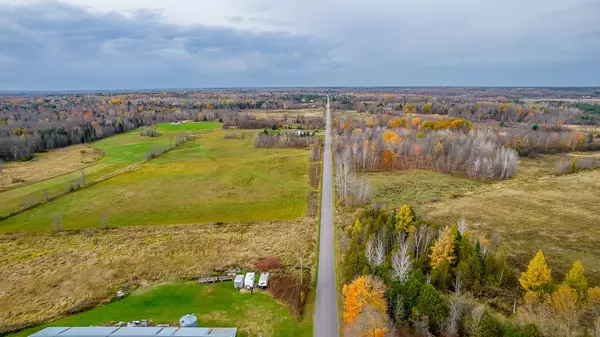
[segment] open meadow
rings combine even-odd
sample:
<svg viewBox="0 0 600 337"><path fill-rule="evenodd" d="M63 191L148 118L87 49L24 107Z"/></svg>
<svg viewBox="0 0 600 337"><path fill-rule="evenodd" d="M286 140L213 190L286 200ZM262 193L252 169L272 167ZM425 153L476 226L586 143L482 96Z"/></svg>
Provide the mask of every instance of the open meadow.
<svg viewBox="0 0 600 337"><path fill-rule="evenodd" d="M199 135L193 140L142 165L139 169L121 174L115 177L69 194L0 222L0 231L33 230L50 230L54 218L59 215L61 228L68 229L101 227L101 218L106 217L112 227L123 226L267 220L288 220L303 217L307 210L308 176L308 151L301 149L256 149L253 145L253 131L245 131L244 139L224 139L227 130L215 130L209 133ZM146 138L134 133L109 138L103 141L125 141L117 138ZM96 166L107 165L102 161L112 157L115 162L117 155L108 153Z"/></svg>
<svg viewBox="0 0 600 337"><path fill-rule="evenodd" d="M200 326L215 327L237 327L239 337L260 335L277 337L292 336L312 336L311 326L304 321L298 323L293 317L287 307L263 291L257 291L252 295L247 292L241 293L234 289L232 281L230 281L221 283L200 285L194 282L181 282L151 285L139 289L125 299L117 301L34 328L24 330L11 336L17 337L21 336L25 337L32 333L48 326L87 326L112 322L127 321L146 319L152 320L156 324L176 324L181 316L187 313L195 313Z"/></svg>
<svg viewBox="0 0 600 337"><path fill-rule="evenodd" d="M494 232L501 233L501 245L514 266L522 271L538 250L542 249L555 276L563 275L575 260L581 260L586 269L586 275L594 281L600 281L600 264L597 258L597 248L600 243L600 192L600 170L595 169L560 175L555 174L558 162L569 162L574 158L600 156L598 152L544 155L534 159L522 157L519 170L513 178L498 182L486 182L423 170L367 173L363 175L375 190L375 198L390 208L408 204L413 206L418 215L438 225L443 226L457 222L463 216L471 229L478 237L490 239Z"/></svg>
<svg viewBox="0 0 600 337"><path fill-rule="evenodd" d="M130 166L138 164L145 159L149 150L166 148L174 141L173 137L180 132L185 131L194 133L218 128L221 124L212 122L175 125L159 124L158 131L162 134L157 137L142 137L139 130L129 132L100 140L88 145L92 148L102 152L103 156L99 160L83 169L88 182L99 181L122 170L127 170ZM67 191L69 187L69 178L79 178L81 174L80 169L74 167L80 164L80 159L76 156L62 156L62 154L72 152L71 146L63 149L40 155L40 165L47 161L55 164L62 169L54 169L46 173L43 180L15 188L0 192L0 216L6 216L12 211L40 202L48 196L52 196ZM10 166L17 166L11 170L20 170L20 167L27 167L35 163L21 162L23 163L11 163ZM35 179L29 174L21 176L27 183ZM61 156L58 159L43 158ZM81 150L80 146L75 146L76 150Z"/></svg>

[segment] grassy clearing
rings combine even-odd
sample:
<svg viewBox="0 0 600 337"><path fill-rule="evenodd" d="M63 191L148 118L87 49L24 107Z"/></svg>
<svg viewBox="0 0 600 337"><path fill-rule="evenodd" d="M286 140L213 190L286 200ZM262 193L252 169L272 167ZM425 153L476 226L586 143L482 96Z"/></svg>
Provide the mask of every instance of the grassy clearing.
<svg viewBox="0 0 600 337"><path fill-rule="evenodd" d="M440 225L451 224L463 216L468 220L470 228L479 236L490 237L493 232L502 233L502 244L513 264L522 271L538 249L543 249L555 276L562 275L570 266L574 260L581 260L586 268L586 273L593 281L600 281L600 265L597 248L600 243L600 192L600 170L583 171L573 174L555 176L556 162L583 156L596 156L600 153L572 153L574 154L545 155L535 159L521 158L521 169L514 178L507 181L486 183L424 171L410 171L394 173L375 173L366 175L375 188L377 197L389 207L396 207L403 203L414 204L419 215ZM439 201L431 200L430 194L439 195Z"/></svg>
<svg viewBox="0 0 600 337"><path fill-rule="evenodd" d="M30 183L36 182L81 169L88 166L102 157L104 153L99 149L90 147L88 144L81 144L37 154L32 160L25 162L12 162L6 163L4 170L0 176L0 191Z"/></svg>
<svg viewBox="0 0 600 337"><path fill-rule="evenodd" d="M323 117L324 112L323 108L316 107L318 108L295 109L293 110L282 110L284 109L276 110L248 110L247 113L251 114L258 118L270 118L279 119L287 117L291 123L297 115L303 115L308 118L317 117Z"/></svg>
<svg viewBox="0 0 600 337"><path fill-rule="evenodd" d="M103 211L108 214L111 226L154 225L194 223L269 220L289 220L302 217L306 214L308 185L308 151L301 149L254 149L252 136L241 139L222 139L227 130L216 130L182 146L145 164L141 168L67 195L0 222L0 231L33 230L50 230L53 214L61 214L63 229L99 227Z"/></svg>
<svg viewBox="0 0 600 337"><path fill-rule="evenodd" d="M70 313L88 309L105 302L119 289L129 289L158 282L195 278L211 271L237 266L243 269L252 268L255 262L266 257L278 257L290 272L295 272L301 256L306 270L310 270L315 255L316 223L312 218L293 221L167 226L127 227L105 230L70 231L55 235L31 232L11 233L0 233L0 330L0 334L23 327L39 325L50 320L66 316ZM258 324L262 319L260 315L254 317ZM172 313L178 317L182 313L178 310ZM301 322L310 325L310 318ZM173 311L164 309L165 314ZM138 314L134 312L135 317L142 318Z"/></svg>
<svg viewBox="0 0 600 337"><path fill-rule="evenodd" d="M160 285L139 291L121 300L38 327L25 330L13 336L25 336L47 326L85 326L103 324L113 322L146 319L151 319L156 323L176 323L181 316L188 313L196 313L199 326L224 327L238 327L239 336L255 336L260 334L264 336L312 336L311 325L298 323L294 320L288 308L267 294L259 291L252 294L239 292L234 289L232 282L202 285L190 282Z"/></svg>
<svg viewBox="0 0 600 337"><path fill-rule="evenodd" d="M153 138L140 136L139 131L135 131L110 137L89 145L103 152L104 156L94 164L84 169L88 181L100 180L105 176L144 160L147 152L151 149L168 147L171 136L183 131L200 131L218 128L220 123L204 122L202 123L190 123L178 125L162 124L158 125L158 129L163 135ZM16 188L0 193L0 215L7 215L13 210L44 200L44 194L55 195L68 189L68 180L73 177L79 177L81 172L77 171L72 174L62 175L35 183ZM25 181L31 181L31 176L24 176ZM68 147L64 151L70 151Z"/></svg>

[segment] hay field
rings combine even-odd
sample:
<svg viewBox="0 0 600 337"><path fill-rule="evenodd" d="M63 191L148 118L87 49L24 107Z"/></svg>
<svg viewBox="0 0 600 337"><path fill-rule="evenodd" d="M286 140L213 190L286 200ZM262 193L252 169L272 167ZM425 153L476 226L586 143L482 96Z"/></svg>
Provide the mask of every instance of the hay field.
<svg viewBox="0 0 600 337"><path fill-rule="evenodd" d="M127 172L93 186L76 191L0 222L0 231L50 231L54 215L60 214L62 229L100 227L103 214L107 214L111 227L126 226L269 220L288 220L304 217L307 207L309 153L306 149L256 149L253 145L252 133L248 131L245 139L223 139L226 130L216 130L211 133L202 135L178 148L146 163L133 172Z"/></svg>
<svg viewBox="0 0 600 337"><path fill-rule="evenodd" d="M88 181L95 181L142 161L150 149L165 148L169 146L171 136L183 131L199 132L220 127L221 123L204 122L200 123L191 123L174 126L167 124L158 124L158 129L162 136L152 138L140 136L139 129L123 134L115 135L90 144L90 147L98 149L105 154L102 158L84 169ZM36 203L45 198L45 194L54 195L68 190L68 179L80 176L81 172L77 170L71 174L56 175L52 178L5 191L0 193L0 216L8 215L13 210L20 209L27 205ZM61 166L69 167L73 165L72 160L60 162ZM32 177L22 176L26 181L30 181ZM16 165L26 165L29 163L16 163ZM62 151L70 151L68 146ZM48 154L53 156L53 151Z"/></svg>
<svg viewBox="0 0 600 337"><path fill-rule="evenodd" d="M0 328L0 333L36 325L105 303L119 289L130 291L136 287L154 283L194 278L211 271L236 266L251 268L254 262L266 257L278 257L289 270L295 270L302 256L305 271L310 271L314 260L316 236L316 221L309 219L293 221L164 226L126 227L107 230L93 230L69 231L54 235L34 232L0 233Z"/></svg>
<svg viewBox="0 0 600 337"><path fill-rule="evenodd" d="M458 177L446 176L436 172L420 171L409 171L394 173L373 173L365 175L376 191L377 198L389 207L396 207L402 203L408 203L414 205L418 215L439 225L452 224L464 216L477 236L489 238L493 232L501 233L503 246L512 264L521 271L538 249L543 249L554 276L561 278L575 260L581 260L585 267L587 276L594 281L600 281L600 264L598 247L600 243L600 173L598 169L563 175L555 175L556 162L570 160L574 157L599 156L598 152L569 154L545 155L535 159L521 158L521 167L514 178L500 182L480 182Z"/></svg>

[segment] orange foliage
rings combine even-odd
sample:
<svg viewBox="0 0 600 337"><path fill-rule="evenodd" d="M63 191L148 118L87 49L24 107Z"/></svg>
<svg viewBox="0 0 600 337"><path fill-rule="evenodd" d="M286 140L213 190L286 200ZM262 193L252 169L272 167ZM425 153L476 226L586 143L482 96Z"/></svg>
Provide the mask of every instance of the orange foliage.
<svg viewBox="0 0 600 337"><path fill-rule="evenodd" d="M396 117L390 121L390 126L393 128L399 128L401 126L401 122L400 118Z"/></svg>
<svg viewBox="0 0 600 337"><path fill-rule="evenodd" d="M403 140L399 135L394 132L390 130L386 130L383 135L383 140L386 142L400 142Z"/></svg>
<svg viewBox="0 0 600 337"><path fill-rule="evenodd" d="M412 124L414 127L418 127L421 121L420 118L416 117L412 119Z"/></svg>
<svg viewBox="0 0 600 337"><path fill-rule="evenodd" d="M585 142L585 138L584 134L579 134L577 138L577 144L583 144Z"/></svg>
<svg viewBox="0 0 600 337"><path fill-rule="evenodd" d="M143 111L143 107L141 106L140 106L137 108L138 112L142 112Z"/></svg>
<svg viewBox="0 0 600 337"><path fill-rule="evenodd" d="M418 145L416 145L415 148L415 154L416 156L420 156L421 151L421 147Z"/></svg>
<svg viewBox="0 0 600 337"><path fill-rule="evenodd" d="M391 150L390 149L386 149L383 153L382 157L384 165L388 167L391 167L393 163L393 154Z"/></svg>
<svg viewBox="0 0 600 337"><path fill-rule="evenodd" d="M346 121L346 123L344 125L344 129L349 130L351 128L351 124L350 121Z"/></svg>
<svg viewBox="0 0 600 337"><path fill-rule="evenodd" d="M373 127L375 124L375 119L373 118L369 119L367 121L367 126L369 127Z"/></svg>
<svg viewBox="0 0 600 337"><path fill-rule="evenodd" d="M363 303L360 297L360 293L366 292L365 285L365 281L364 277L360 277L353 282L343 287L344 305L344 311L343 315L344 321L348 324L353 323L356 318L362 310Z"/></svg>
<svg viewBox="0 0 600 337"><path fill-rule="evenodd" d="M92 118L93 116L92 112L89 112L85 114L84 117L86 119Z"/></svg>

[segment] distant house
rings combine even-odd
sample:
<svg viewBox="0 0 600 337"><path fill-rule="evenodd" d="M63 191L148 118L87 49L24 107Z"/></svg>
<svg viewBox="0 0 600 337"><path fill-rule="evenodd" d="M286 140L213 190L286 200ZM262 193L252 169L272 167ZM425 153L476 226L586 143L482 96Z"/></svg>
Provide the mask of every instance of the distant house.
<svg viewBox="0 0 600 337"><path fill-rule="evenodd" d="M299 129L297 130L293 133L297 136L303 136L307 134L304 130Z"/></svg>

